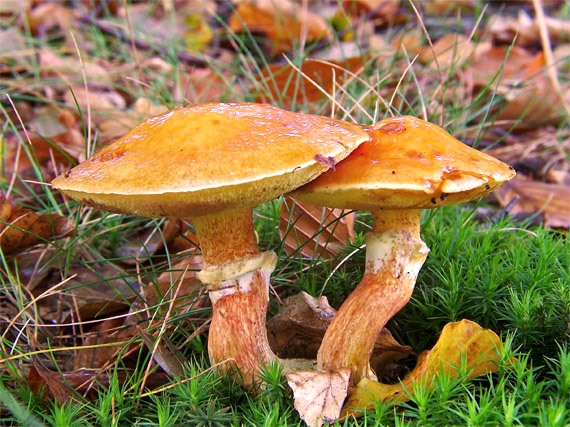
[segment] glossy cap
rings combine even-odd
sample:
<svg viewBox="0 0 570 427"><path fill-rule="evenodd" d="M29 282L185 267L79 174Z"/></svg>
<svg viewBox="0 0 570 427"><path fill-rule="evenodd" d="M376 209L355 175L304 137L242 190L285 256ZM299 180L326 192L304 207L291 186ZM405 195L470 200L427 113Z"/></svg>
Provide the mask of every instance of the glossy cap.
<svg viewBox="0 0 570 427"><path fill-rule="evenodd" d="M290 194L294 197L306 202L336 208L370 210L408 208L432 208L464 202L483 196L515 176L515 172L511 167L492 157L462 143L438 126L414 117L404 116L384 120L372 126L364 127L371 136L370 140L362 144L346 159L336 166L336 170L328 172Z"/></svg>
<svg viewBox="0 0 570 427"><path fill-rule="evenodd" d="M82 203L113 212L155 217L171 216L180 217L191 217L237 208L251 207L272 199L311 180L345 157L369 136L362 128L356 125L324 117L287 111L265 104L215 104L211 103L180 108L146 120L120 139L109 145L79 165L56 178L52 183L53 188Z"/></svg>

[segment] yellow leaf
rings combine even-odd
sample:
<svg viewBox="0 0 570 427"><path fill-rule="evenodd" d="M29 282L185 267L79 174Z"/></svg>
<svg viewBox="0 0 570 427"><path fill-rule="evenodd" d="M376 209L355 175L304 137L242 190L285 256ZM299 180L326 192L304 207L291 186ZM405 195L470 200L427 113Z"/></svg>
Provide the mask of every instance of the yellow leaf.
<svg viewBox="0 0 570 427"><path fill-rule="evenodd" d="M193 53L197 52L201 52L209 45L213 38L214 32L204 16L197 14L190 14L185 18L185 22L187 29L185 32L185 38L188 50Z"/></svg>
<svg viewBox="0 0 570 427"><path fill-rule="evenodd" d="M352 393L344 407L341 415L342 419L351 415L360 415L364 410L372 408L375 401L389 401L395 404L409 400L409 394L413 392L413 384L420 381L429 389L432 385L433 378L441 372L447 373L453 377L458 373L458 369L462 364L462 358L466 359L467 378L471 378L491 372L497 371L497 366L500 361L499 351L501 344L499 337L491 330L483 328L474 322L465 319L459 322L449 323L443 328L440 338L432 349L421 353L418 359L417 366L398 384L387 385L364 378L358 383L356 390Z"/></svg>

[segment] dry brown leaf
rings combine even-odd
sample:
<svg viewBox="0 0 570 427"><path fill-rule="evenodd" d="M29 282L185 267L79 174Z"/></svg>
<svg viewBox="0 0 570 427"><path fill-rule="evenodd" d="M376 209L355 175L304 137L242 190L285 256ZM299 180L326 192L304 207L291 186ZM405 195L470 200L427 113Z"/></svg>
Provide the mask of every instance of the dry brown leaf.
<svg viewBox="0 0 570 427"><path fill-rule="evenodd" d="M104 120L98 117L99 115L118 114L122 114L122 110L126 109L126 102L125 98L110 86L104 85L88 85L87 91L83 85L77 84L71 84L69 90L66 91L64 98L67 105L76 105L76 101L80 108L85 110L89 107L92 113L99 113L92 116L95 122L100 122Z"/></svg>
<svg viewBox="0 0 570 427"><path fill-rule="evenodd" d="M74 370L102 368L114 359L125 346L122 344L111 346L102 344L122 342L127 342L138 335L135 326L125 325L125 316L107 319L93 327L87 334L82 346L88 346L91 348L85 348L79 347L74 358ZM123 353L122 360L127 359ZM137 346L139 344L132 344L131 347ZM100 346L94 348L92 346Z"/></svg>
<svg viewBox="0 0 570 427"><path fill-rule="evenodd" d="M444 36L435 42L433 46L433 51L430 46L426 46L420 49L419 54L419 59L422 63L426 64L435 69L439 65L440 70L446 70L452 67L457 68L461 67L474 53L475 49L475 44L466 36L459 34L449 34ZM434 59L434 51L437 58L437 65Z"/></svg>
<svg viewBox="0 0 570 427"><path fill-rule="evenodd" d="M475 11L478 5L477 0L429 0L425 2L425 7L426 13L430 14L457 13L459 10L463 13L469 13Z"/></svg>
<svg viewBox="0 0 570 427"><path fill-rule="evenodd" d="M491 46L488 44L482 44L477 49L475 55L469 63L468 70L473 77L475 86L480 87L484 87L498 80L492 80L500 75L502 81L508 81L511 79L519 78L523 70L530 64L534 57L532 53L522 47L496 46Z"/></svg>
<svg viewBox="0 0 570 427"><path fill-rule="evenodd" d="M547 68L544 54L540 52L535 55L523 48L515 46L511 49L504 46L492 47L486 44L478 48L475 56L470 62L467 72L471 74L474 84L478 88L483 88L492 83L493 87L497 84L497 93L504 96L504 104L498 115L498 121L503 121L509 129L512 125L522 118L522 122L517 125L518 130L550 125L556 126L567 118L562 103L562 97L570 103L570 86L566 85L560 94L554 87L551 79L547 73ZM557 66L562 67L563 62L558 62ZM497 80L500 75L501 81Z"/></svg>
<svg viewBox="0 0 570 427"><path fill-rule="evenodd" d="M256 97L256 102L267 102L280 100L286 105L313 103L325 98L327 94L333 95L337 86L341 86L352 78L344 69L357 74L363 67L363 57L354 57L344 60L327 62L308 59L299 67L304 75L300 75L291 65L270 65L268 69L264 69L261 75L257 77L257 88L261 83L262 87L254 90L263 94Z"/></svg>
<svg viewBox="0 0 570 427"><path fill-rule="evenodd" d="M21 0L17 1L0 1L0 15L8 16L8 15L21 13L29 10L32 5L32 0Z"/></svg>
<svg viewBox="0 0 570 427"><path fill-rule="evenodd" d="M312 359L316 358L317 352L327 327L335 316L336 312L329 304L325 295L317 298L311 296L304 291L296 295L287 298L278 313L267 322L268 340L273 351L281 358L297 358Z"/></svg>
<svg viewBox="0 0 570 427"><path fill-rule="evenodd" d="M99 124L99 140L105 143L121 137L130 131L134 127L146 119L163 113L167 111L167 107L163 105L156 105L146 98L138 98L135 102L131 109L114 115L110 118L102 120Z"/></svg>
<svg viewBox="0 0 570 427"><path fill-rule="evenodd" d="M26 69L33 65L33 59L34 51L31 49L27 49L27 43L26 39L18 29L14 27L0 30L0 45L2 49L0 57L0 65L7 67L13 65L19 65Z"/></svg>
<svg viewBox="0 0 570 427"><path fill-rule="evenodd" d="M139 284L135 277L130 277L113 264L105 263L101 265L90 264L88 267L72 264L68 271L68 279L65 284L57 288L57 292L49 293L37 302L38 313L45 322L67 323L73 320L85 321L96 318L101 319L108 315L126 311L129 307L129 301L133 301L139 291ZM61 281L56 275L49 283L44 283L45 289L60 285ZM38 287L34 293L40 293L46 290Z"/></svg>
<svg viewBox="0 0 570 427"><path fill-rule="evenodd" d="M117 248L117 255L121 260L122 263L133 265L143 263L163 249L166 244L168 246L181 231L182 221L176 218L165 220L161 232L154 228L142 227L137 234L133 234L130 238L129 242Z"/></svg>
<svg viewBox="0 0 570 427"><path fill-rule="evenodd" d="M370 18L375 20L375 25L382 25L394 22L398 13L400 2L400 0L345 0L342 4L344 12L353 15L366 15Z"/></svg>
<svg viewBox="0 0 570 427"><path fill-rule="evenodd" d="M27 120L27 132L21 129L18 134L7 134L5 140L1 141L4 151L5 173L10 174L16 170L22 177L25 171L30 171L33 166L46 167L43 171L45 180L49 182L49 177L55 173L53 161L57 164L68 165L71 158L80 161L85 159L85 148L84 139L79 118L68 110L54 107L45 107L34 110L34 117ZM19 144L25 144L25 146L32 154L28 156Z"/></svg>
<svg viewBox="0 0 570 427"><path fill-rule="evenodd" d="M503 92L507 103L505 107L499 113L498 120L506 120L514 122L522 118L521 127L533 128L548 125L556 126L568 119L562 103L564 97L566 104L570 103L570 85L561 86L562 93L558 92L546 72L546 63L544 54L540 51L526 67L521 75L521 87L511 87L499 88L499 93Z"/></svg>
<svg viewBox="0 0 570 427"><path fill-rule="evenodd" d="M273 351L281 358L292 358L315 359L326 329L336 314L335 310L329 305L326 296L315 298L303 291L298 294L287 298L278 313L267 322L268 340ZM401 359L411 353L411 347L401 345L394 339L388 329L384 328L377 338L371 358L371 364L379 378L384 376L396 360Z"/></svg>
<svg viewBox="0 0 570 427"><path fill-rule="evenodd" d="M154 308L159 304L168 305L170 301L168 296L172 293L176 291L177 299L172 308L184 307L187 310L202 308L207 307L210 302L206 291L203 289L202 284L196 277L196 273L202 269L202 257L198 255L192 255L173 265L171 270L163 273L158 277L157 281L141 288L142 301L137 299L133 304L133 310L139 310L148 307Z"/></svg>
<svg viewBox="0 0 570 427"><path fill-rule="evenodd" d="M22 25L30 30L37 37L45 36L51 33L58 33L64 36L68 47L74 47L73 40L71 34L77 18L74 9L67 7L60 2L40 2L26 14L26 23ZM75 32L76 36L78 32Z"/></svg>
<svg viewBox="0 0 570 427"><path fill-rule="evenodd" d="M510 204L514 199L518 200L511 209L509 213L542 213L545 220L545 225L549 227L570 229L570 185L546 183L530 180L520 173L515 178L496 191L496 194L503 206Z"/></svg>
<svg viewBox="0 0 570 427"><path fill-rule="evenodd" d="M2 222L0 224L0 247L4 254L12 254L20 252L32 246L69 235L74 232L74 222L67 218L52 214L45 214L39 215L29 209L13 206L9 200L5 199L3 195L0 195L0 218Z"/></svg>
<svg viewBox="0 0 570 427"><path fill-rule="evenodd" d="M28 383L31 389L36 395L40 395L43 387L45 390L44 398L50 397L55 399L58 404L62 405L70 401L74 395L73 391L66 382L63 376L58 373L55 373L43 368L38 364L32 365L28 373Z"/></svg>
<svg viewBox="0 0 570 427"><path fill-rule="evenodd" d="M345 418L352 415L357 416L362 414L364 410L372 408L375 401L388 401L395 404L409 400L409 393L413 393L413 384L420 382L427 388L431 388L433 378L442 371L453 377L458 373L458 367L462 367L462 357L466 360L465 369L469 372L467 379L497 371L497 364L501 361L497 351L501 348L500 338L492 331L481 327L476 323L465 319L459 322L449 323L444 327L435 346L430 350L425 351L420 354L416 367L398 384L387 385L364 378L360 382L345 404L341 417Z"/></svg>
<svg viewBox="0 0 570 427"><path fill-rule="evenodd" d="M291 50L294 45L301 43L301 38L306 36L307 43L322 39L330 39L332 34L324 18L302 6L288 0L243 0L238 5L235 11L230 18L229 25L231 31L238 33L242 32L245 26L251 33L264 35L270 42L271 51L275 54Z"/></svg>
<svg viewBox="0 0 570 427"><path fill-rule="evenodd" d="M289 255L300 252L304 257L316 259L320 257L331 258L337 255L341 249L345 247L354 236L354 213L345 214L344 210L319 207L298 201L286 196L280 210L279 232L282 240L285 239L285 250Z"/></svg>
<svg viewBox="0 0 570 427"><path fill-rule="evenodd" d="M166 336L162 336L159 342L156 342L157 338L147 332L139 325L137 328L139 333L142 337L144 342L148 349L152 352L154 361L170 376L182 376L184 373L184 367L186 360L183 355L170 341Z"/></svg>
<svg viewBox="0 0 570 427"><path fill-rule="evenodd" d="M288 384L293 391L295 408L299 413L301 418L311 427L319 427L326 423L334 422L339 416L344 401L347 395L350 372L349 368L344 368L336 372L332 371L328 372L309 372L291 373L287 375Z"/></svg>
<svg viewBox="0 0 570 427"><path fill-rule="evenodd" d="M39 62L44 76L55 75L62 80L69 86L81 81L83 71L87 80L91 83L96 82L99 84L109 85L113 83L110 77L109 69L92 61L82 58L81 62L79 58L70 56L59 56L52 50L48 49L44 49L39 52ZM72 102L70 105L74 105Z"/></svg>
<svg viewBox="0 0 570 427"><path fill-rule="evenodd" d="M489 23L488 32L500 43L511 44L514 40L516 45L521 46L530 46L536 44L540 41L540 32L537 20L528 15L524 10L520 10L517 17L496 15ZM562 42L567 42L570 38L570 25L563 19L552 17L545 17L545 24L548 31L550 40L555 43Z"/></svg>
<svg viewBox="0 0 570 427"><path fill-rule="evenodd" d="M209 102L234 101L238 100L242 89L236 85L230 88L231 82L235 80L232 76L229 69L217 72L209 68L193 68L186 73L181 73L177 79L174 91L174 99L184 102L189 101L193 103Z"/></svg>
<svg viewBox="0 0 570 427"><path fill-rule="evenodd" d="M72 396L76 396L76 392L80 394L87 393L89 398L93 400L97 399L97 390L108 388L111 384L110 379L116 376L120 385L130 378L132 374L121 370L117 370L111 373L103 372L99 369L82 369L71 372L63 372L51 371L42 367L35 363L30 369L27 378L29 387L35 395L40 395L45 389L44 399L49 399L54 398L60 406L69 401ZM171 379L167 375L161 372L152 372L147 376L145 384L148 388L153 389L163 385Z"/></svg>

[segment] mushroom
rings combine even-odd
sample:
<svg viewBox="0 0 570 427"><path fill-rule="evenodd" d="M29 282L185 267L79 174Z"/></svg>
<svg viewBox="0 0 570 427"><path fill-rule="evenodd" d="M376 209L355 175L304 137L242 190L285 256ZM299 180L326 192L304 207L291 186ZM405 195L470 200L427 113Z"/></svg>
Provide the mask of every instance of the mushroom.
<svg viewBox="0 0 570 427"><path fill-rule="evenodd" d="M351 384L357 384L361 378L377 379L368 362L376 337L385 325L408 301L413 291L416 279L429 251L420 237L420 222L423 209L451 205L471 200L485 195L516 175L511 167L490 156L464 145L438 126L413 117L405 116L387 119L365 129L372 137L331 171L291 193L293 197L312 204L345 209L372 210L374 223L372 231L366 235L366 257L365 272L361 282L342 305L326 332L318 354L319 370L336 370L344 367L351 369Z"/></svg>
<svg viewBox="0 0 570 427"><path fill-rule="evenodd" d="M269 277L276 264L277 258L274 252L260 253L253 226L253 207L290 191L314 178L345 157L370 136L357 125L319 116L290 112L269 105L244 103L240 104L202 104L176 109L146 120L121 138L53 181L51 186L81 203L113 212L152 217L176 217L192 220L202 249L204 264L197 276L206 286L213 304L213 314L209 334L208 350L212 363L224 362L222 370L238 368L243 385L253 385L260 365L276 359L267 342L265 322L268 297Z"/></svg>

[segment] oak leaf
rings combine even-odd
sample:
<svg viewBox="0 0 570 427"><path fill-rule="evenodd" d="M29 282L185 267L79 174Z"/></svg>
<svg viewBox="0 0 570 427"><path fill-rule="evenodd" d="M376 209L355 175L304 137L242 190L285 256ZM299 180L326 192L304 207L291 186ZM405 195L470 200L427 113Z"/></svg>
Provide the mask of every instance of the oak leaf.
<svg viewBox="0 0 570 427"><path fill-rule="evenodd" d="M347 394L350 371L348 368L343 368L338 371L327 371L291 373L287 375L288 384L292 388L294 395L294 405L303 420L311 427L319 427L325 423L333 422L339 417L342 406Z"/></svg>

